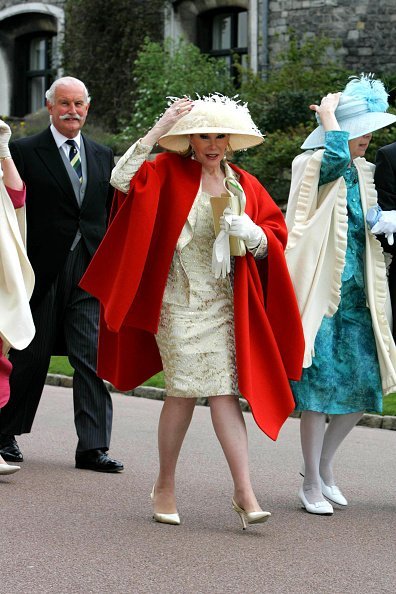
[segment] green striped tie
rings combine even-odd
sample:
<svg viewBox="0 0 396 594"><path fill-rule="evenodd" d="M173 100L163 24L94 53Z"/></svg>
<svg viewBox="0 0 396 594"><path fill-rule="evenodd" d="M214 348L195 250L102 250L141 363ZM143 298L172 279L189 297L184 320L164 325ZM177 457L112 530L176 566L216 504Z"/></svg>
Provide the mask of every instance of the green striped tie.
<svg viewBox="0 0 396 594"><path fill-rule="evenodd" d="M81 163L80 154L77 144L74 140L69 139L65 142L70 146L69 155L69 160L79 179L81 184L83 179L82 176L82 167Z"/></svg>

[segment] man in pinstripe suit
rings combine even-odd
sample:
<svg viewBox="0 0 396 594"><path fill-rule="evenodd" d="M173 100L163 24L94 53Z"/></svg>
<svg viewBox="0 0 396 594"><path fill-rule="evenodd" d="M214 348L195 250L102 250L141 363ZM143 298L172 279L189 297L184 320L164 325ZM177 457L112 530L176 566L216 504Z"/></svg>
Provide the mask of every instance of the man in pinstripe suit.
<svg viewBox="0 0 396 594"><path fill-rule="evenodd" d="M56 80L46 94L47 108L51 117L51 126L42 133L18 140L9 147L20 174L27 186L27 251L35 273L36 282L31 301L31 307L37 333L29 347L22 351L11 351L10 360L14 368L10 378L11 398L0 414L0 453L5 460L22 461L23 457L14 436L30 432L44 385L51 355L66 352L74 369L73 391L75 423L78 439L76 454L76 467L105 472L118 472L124 469L122 464L108 456L112 422L112 400L103 382L96 374L97 337L99 310L97 301L77 286L90 260L105 232L107 217L112 195L109 179L114 162L111 150L84 137L81 133L88 111L90 99L85 84L71 76Z"/></svg>

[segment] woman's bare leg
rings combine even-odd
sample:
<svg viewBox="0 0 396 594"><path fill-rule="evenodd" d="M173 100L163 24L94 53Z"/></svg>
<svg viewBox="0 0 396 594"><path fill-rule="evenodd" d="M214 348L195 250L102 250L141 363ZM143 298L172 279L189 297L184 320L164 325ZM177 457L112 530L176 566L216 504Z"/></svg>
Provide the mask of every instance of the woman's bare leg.
<svg viewBox="0 0 396 594"><path fill-rule="evenodd" d="M234 484L234 498L237 504L248 512L261 510L253 491L250 478L248 455L248 441L245 423L237 396L214 396L209 398L209 402L214 429L217 437L221 445L230 469Z"/></svg>
<svg viewBox="0 0 396 594"><path fill-rule="evenodd" d="M179 398L167 396L164 402L159 421L158 432L159 466L160 464L159 474L155 484L154 512L159 513L163 513L167 514L176 512L175 488L175 474L177 462L184 438L191 421L196 401L196 398Z"/></svg>

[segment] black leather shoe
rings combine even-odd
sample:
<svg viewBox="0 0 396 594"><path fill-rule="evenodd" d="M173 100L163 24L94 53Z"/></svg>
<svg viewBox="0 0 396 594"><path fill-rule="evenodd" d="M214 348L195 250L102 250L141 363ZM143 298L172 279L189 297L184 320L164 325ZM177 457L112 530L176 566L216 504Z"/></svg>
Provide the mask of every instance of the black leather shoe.
<svg viewBox="0 0 396 594"><path fill-rule="evenodd" d="M101 472L114 473L122 471L124 467L122 463L109 457L106 452L99 450L89 450L89 451L78 453L76 455L76 468L83 469L87 469Z"/></svg>
<svg viewBox="0 0 396 594"><path fill-rule="evenodd" d="M0 434L0 454L5 461L14 462L23 462L23 455L15 439L14 435L10 435Z"/></svg>

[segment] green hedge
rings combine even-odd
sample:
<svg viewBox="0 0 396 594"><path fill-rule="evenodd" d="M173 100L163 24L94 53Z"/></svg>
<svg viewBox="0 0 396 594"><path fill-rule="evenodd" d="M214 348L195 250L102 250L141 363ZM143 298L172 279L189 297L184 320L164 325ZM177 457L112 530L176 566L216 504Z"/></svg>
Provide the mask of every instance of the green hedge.
<svg viewBox="0 0 396 594"><path fill-rule="evenodd" d="M163 39L164 10L167 0L155 0L135 2L128 0L67 0L65 4L65 34L63 50L64 56L64 74L75 76L85 82L92 97L90 118L109 131L116 132L129 120L130 115L134 110L134 95L136 88L133 69L138 50L148 34L154 41Z"/></svg>
<svg viewBox="0 0 396 594"><path fill-rule="evenodd" d="M352 73L332 60L332 44L326 37L311 37L300 40L290 31L290 40L278 63L265 78L241 67L238 78L243 83L238 87L229 77L228 68L222 60L216 60L201 53L197 47L182 40L176 42L157 39L162 36L161 15L165 0L153 0L149 3L131 3L127 0L67 0L66 5L65 69L68 74L74 74L85 81L93 96L92 106L84 131L94 139L111 147L116 154L122 155L128 146L147 131L167 106L167 97L187 94L192 97L218 92L231 96L238 96L241 101L247 102L254 121L265 136L265 142L259 147L234 155L235 162L257 176L280 206L287 201L290 180L291 164L305 138L316 125L314 114L309 108L310 103L318 103L324 94L343 89ZM44 110L21 121L10 121L15 138L33 133L48 125L48 113ZM390 128L375 133L367 154L368 160L374 161L377 148L392 142L396 136L396 129ZM396 84L396 76L382 77L389 89Z"/></svg>

